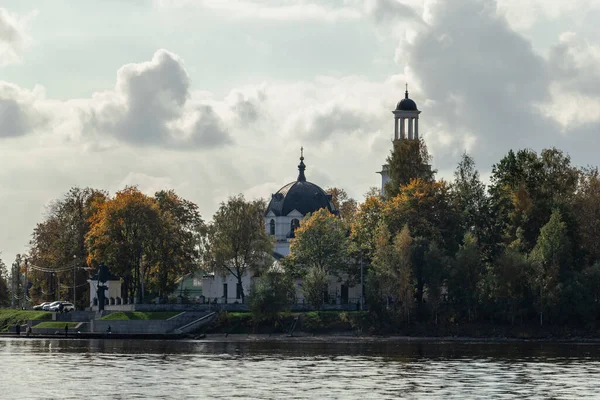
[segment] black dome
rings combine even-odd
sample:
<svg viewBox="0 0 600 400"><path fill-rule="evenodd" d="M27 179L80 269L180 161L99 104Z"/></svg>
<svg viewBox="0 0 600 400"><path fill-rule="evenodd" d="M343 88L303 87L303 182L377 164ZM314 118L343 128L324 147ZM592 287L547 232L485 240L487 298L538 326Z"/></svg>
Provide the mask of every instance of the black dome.
<svg viewBox="0 0 600 400"><path fill-rule="evenodd" d="M303 154L300 158L300 164L298 165L299 173L297 181L289 183L280 189L277 193L273 194L265 213L266 216L271 210L277 216L285 216L295 209L303 215L314 212L322 208L326 208L332 213L337 215L337 211L331 200L331 195L329 195L318 186L306 180L304 173L305 167Z"/></svg>
<svg viewBox="0 0 600 400"><path fill-rule="evenodd" d="M405 94L405 98L398 102L396 108L397 111L418 111L416 103L411 99L408 96L408 90L406 90Z"/></svg>
<svg viewBox="0 0 600 400"><path fill-rule="evenodd" d="M273 194L265 213L266 216L271 210L277 216L286 216L295 209L303 215L314 212L322 208L327 208L332 214L338 214L331 200L331 196L325 193L319 186L307 181L296 181L288 184L281 188L277 193Z"/></svg>
<svg viewBox="0 0 600 400"><path fill-rule="evenodd" d="M396 110L403 111L418 111L417 106L415 102L411 99L410 98L406 98L402 100L397 104Z"/></svg>

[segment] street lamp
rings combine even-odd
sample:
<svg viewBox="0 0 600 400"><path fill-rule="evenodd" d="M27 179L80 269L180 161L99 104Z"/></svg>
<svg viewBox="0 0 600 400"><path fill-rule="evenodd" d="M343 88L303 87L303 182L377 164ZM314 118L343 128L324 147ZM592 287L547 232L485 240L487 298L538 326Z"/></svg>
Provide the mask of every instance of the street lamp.
<svg viewBox="0 0 600 400"><path fill-rule="evenodd" d="M77 260L77 256L75 253L73 256L74 261L73 262L73 306L76 307L76 272Z"/></svg>

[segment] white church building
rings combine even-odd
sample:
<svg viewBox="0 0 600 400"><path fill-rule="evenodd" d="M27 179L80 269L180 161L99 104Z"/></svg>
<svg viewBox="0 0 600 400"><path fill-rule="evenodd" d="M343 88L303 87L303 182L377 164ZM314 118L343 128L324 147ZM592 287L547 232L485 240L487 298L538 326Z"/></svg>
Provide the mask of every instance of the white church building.
<svg viewBox="0 0 600 400"><path fill-rule="evenodd" d="M303 149L301 153L297 179L285 185L272 195L264 214L265 230L275 239L274 256L274 262L290 254L290 244L294 237L294 230L300 226L300 222L308 214L326 207L333 215L338 215L338 211L333 204L331 195L327 194L322 188L306 179ZM414 101L408 97L408 89L403 98L392 112L394 116L394 142L402 140L419 140L418 122L420 113ZM222 303L230 303L241 302L241 297L237 285L237 280L231 275L224 277L217 274L205 275L202 281L202 291L207 301ZM328 290L325 297L326 302L334 304L359 303L361 295L361 286L348 287L334 277L330 277ZM385 194L385 184L390 181L389 167L386 163L379 172L382 178L381 195ZM250 293L251 281L252 277L248 274L243 277L242 286L246 295ZM303 297L301 287L301 280L297 280L297 296L299 304L303 302Z"/></svg>

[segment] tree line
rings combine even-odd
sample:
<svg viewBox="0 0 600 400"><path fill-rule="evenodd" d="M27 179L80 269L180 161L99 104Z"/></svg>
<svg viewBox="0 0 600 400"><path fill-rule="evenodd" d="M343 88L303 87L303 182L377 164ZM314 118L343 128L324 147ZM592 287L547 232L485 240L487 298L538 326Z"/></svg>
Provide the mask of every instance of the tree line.
<svg viewBox="0 0 600 400"><path fill-rule="evenodd" d="M304 277L305 295L317 307L322 303L328 274L349 285L358 284L361 262L366 284L365 296L371 311L392 314L408 322L413 318L437 323L440 317L447 322L470 321L521 322L595 324L600 314L600 178L597 168L573 166L569 156L555 148L542 150L540 154L528 149L510 152L493 166L489 186L482 182L473 160L468 154L463 154L450 183L436 178L425 143L421 140L396 142L388 160L391 178L382 197L373 189L357 207L348 206L356 203L349 198L340 219L322 210L303 220L291 245L291 254L285 262L296 275Z"/></svg>

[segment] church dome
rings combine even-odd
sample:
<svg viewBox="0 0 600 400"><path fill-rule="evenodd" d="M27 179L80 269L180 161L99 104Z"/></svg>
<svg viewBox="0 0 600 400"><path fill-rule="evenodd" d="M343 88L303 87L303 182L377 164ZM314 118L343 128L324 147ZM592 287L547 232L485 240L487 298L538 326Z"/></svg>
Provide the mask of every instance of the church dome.
<svg viewBox="0 0 600 400"><path fill-rule="evenodd" d="M397 111L418 111L416 103L411 99L408 96L408 90L406 90L405 94L405 98L398 102L396 108Z"/></svg>
<svg viewBox="0 0 600 400"><path fill-rule="evenodd" d="M331 195L329 195L321 188L317 185L307 181L304 174L305 167L303 155L301 156L300 163L298 167L299 173L297 181L291 182L281 188L277 193L273 194L265 213L266 216L270 211L276 216L286 216L295 209L303 215L314 212L322 208L326 208L332 213L337 215L337 211L331 199Z"/></svg>

